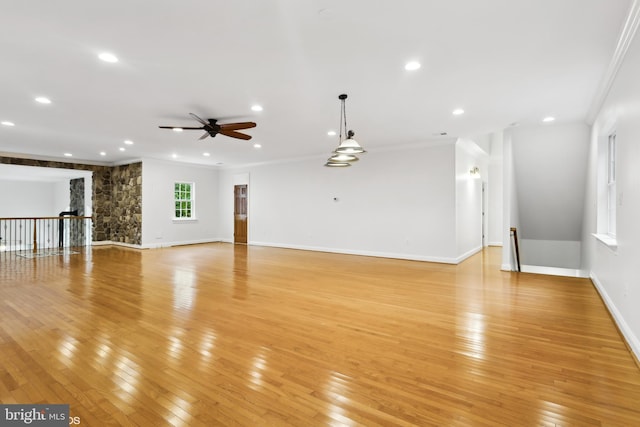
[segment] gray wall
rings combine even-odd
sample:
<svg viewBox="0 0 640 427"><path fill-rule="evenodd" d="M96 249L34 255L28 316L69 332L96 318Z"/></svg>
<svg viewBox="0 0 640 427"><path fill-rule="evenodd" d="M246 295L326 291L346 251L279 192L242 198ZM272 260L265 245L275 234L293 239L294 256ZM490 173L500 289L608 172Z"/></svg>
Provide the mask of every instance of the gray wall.
<svg viewBox="0 0 640 427"><path fill-rule="evenodd" d="M513 167L519 218L518 235L522 242L521 249L521 264L576 269L580 269L580 262L586 170L589 141L589 127L581 122L576 124L548 125L514 128L512 133Z"/></svg>

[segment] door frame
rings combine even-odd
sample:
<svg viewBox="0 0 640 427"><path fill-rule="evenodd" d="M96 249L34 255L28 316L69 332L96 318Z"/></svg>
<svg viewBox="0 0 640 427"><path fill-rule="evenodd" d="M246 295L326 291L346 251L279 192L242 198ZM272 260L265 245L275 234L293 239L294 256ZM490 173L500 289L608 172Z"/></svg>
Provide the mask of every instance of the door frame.
<svg viewBox="0 0 640 427"><path fill-rule="evenodd" d="M248 225L249 211L249 187L248 183L238 183L233 185L233 212L232 216L233 218L233 238L232 240L234 244L243 244L248 245L249 239L249 229ZM247 199L246 208L246 242L238 242L236 239L236 221L235 217L236 213L235 209L236 205L236 187L246 187L246 201Z"/></svg>

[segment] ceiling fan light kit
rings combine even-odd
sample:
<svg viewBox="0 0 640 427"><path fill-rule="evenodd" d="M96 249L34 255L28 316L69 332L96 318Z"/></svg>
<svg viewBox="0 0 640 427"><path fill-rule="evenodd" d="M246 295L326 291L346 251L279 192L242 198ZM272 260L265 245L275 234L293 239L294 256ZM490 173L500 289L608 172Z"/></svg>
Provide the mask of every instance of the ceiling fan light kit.
<svg viewBox="0 0 640 427"><path fill-rule="evenodd" d="M351 130L347 131L346 112L345 102L347 98L347 94L342 94L338 97L341 103L339 145L332 153L332 155L324 165L328 167L346 167L351 166L351 163L360 160L355 154L361 154L366 152L353 137L356 134ZM343 129L346 133L346 139L343 141Z"/></svg>

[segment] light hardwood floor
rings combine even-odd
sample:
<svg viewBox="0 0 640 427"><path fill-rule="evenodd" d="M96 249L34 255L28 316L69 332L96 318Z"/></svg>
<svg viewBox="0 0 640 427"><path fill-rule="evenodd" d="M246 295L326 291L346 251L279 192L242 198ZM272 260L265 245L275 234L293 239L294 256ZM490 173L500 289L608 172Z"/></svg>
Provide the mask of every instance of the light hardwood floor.
<svg viewBox="0 0 640 427"><path fill-rule="evenodd" d="M590 280L500 272L500 249L490 248L457 266L226 244L222 243L142 251L96 247L85 254L29 259L0 254L0 402L5 403L69 403L71 416L80 418L82 426L131 425L149 426L276 425L499 426L640 426L640 373Z"/></svg>

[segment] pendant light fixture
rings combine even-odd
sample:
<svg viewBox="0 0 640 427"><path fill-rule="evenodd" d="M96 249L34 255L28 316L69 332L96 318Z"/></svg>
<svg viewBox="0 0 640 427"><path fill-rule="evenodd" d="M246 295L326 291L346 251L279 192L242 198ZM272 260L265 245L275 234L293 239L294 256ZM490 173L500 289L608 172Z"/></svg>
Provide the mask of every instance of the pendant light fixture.
<svg viewBox="0 0 640 427"><path fill-rule="evenodd" d="M347 130L346 111L345 102L347 98L347 94L342 94L338 97L341 102L339 145L333 152L332 155L324 165L328 167L347 167L351 166L351 163L359 160L355 154L360 154L366 152L353 137L356 134L351 130ZM346 134L346 139L343 141L343 129Z"/></svg>

